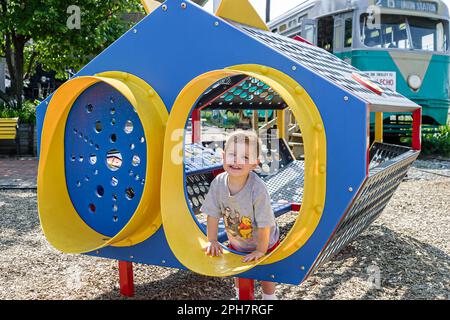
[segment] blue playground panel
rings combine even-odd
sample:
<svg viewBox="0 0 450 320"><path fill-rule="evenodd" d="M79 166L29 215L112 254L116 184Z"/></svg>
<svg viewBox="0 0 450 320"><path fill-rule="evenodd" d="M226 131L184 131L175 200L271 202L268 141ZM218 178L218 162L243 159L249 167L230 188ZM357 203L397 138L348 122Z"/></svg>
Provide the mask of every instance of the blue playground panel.
<svg viewBox="0 0 450 320"><path fill-rule="evenodd" d="M138 116L133 107L123 95L105 83L99 83L90 87L78 97L70 111L66 126L65 143L65 169L68 191L74 206L80 216L92 229L108 237L112 237L125 227L136 210L141 198L145 181L147 149L145 141L143 128ZM103 97L110 97L106 101Z"/></svg>
<svg viewBox="0 0 450 320"><path fill-rule="evenodd" d="M241 277L275 281L281 283L298 284L303 280L342 217L335 212L345 212L366 177L367 160L361 156L367 153L367 106L363 101L296 62L294 60L250 36L235 26L206 12L197 6L189 3L186 9L181 9L177 0L167 0L166 5L170 8L166 11L158 9L144 19L134 28L128 32L85 67L77 76L92 75L107 71L121 71L136 75L144 80L156 90L164 102L169 112L180 91L194 78L209 71L242 64L259 64L274 68L289 75L302 85L320 109L327 137L327 197L321 221L314 233L305 245L294 254L284 260L271 265L259 266L239 276ZM108 247L89 254L101 257L184 269L168 247L162 227L156 234L147 240L135 246L124 248ZM41 131L47 105L45 102L38 107L38 126ZM112 231L111 222L106 219L95 226L100 230ZM99 181L106 184L108 179ZM349 192L349 187L353 188L354 192ZM214 26L218 20L220 25ZM131 212L131 203L128 209Z"/></svg>

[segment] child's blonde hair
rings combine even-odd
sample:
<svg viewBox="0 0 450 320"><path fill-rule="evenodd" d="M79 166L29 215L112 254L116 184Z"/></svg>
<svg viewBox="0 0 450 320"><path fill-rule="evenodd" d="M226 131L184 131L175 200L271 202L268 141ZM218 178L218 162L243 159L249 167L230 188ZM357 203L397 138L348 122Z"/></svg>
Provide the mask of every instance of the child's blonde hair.
<svg viewBox="0 0 450 320"><path fill-rule="evenodd" d="M244 142L245 144L249 146L249 150L255 151L251 152L250 159L256 161L260 159L262 146L262 142L255 131L251 131L237 130L228 136L224 147L224 151L227 151L231 144L235 144L240 142ZM252 159L252 156L255 156L255 159Z"/></svg>

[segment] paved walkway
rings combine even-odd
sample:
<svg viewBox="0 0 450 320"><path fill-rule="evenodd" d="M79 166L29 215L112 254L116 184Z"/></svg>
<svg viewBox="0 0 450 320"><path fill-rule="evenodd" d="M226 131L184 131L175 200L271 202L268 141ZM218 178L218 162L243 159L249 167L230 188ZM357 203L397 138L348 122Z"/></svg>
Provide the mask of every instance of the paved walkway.
<svg viewBox="0 0 450 320"><path fill-rule="evenodd" d="M0 189L17 188L30 188L32 189L37 187L37 174L38 162L36 158L0 158Z"/></svg>

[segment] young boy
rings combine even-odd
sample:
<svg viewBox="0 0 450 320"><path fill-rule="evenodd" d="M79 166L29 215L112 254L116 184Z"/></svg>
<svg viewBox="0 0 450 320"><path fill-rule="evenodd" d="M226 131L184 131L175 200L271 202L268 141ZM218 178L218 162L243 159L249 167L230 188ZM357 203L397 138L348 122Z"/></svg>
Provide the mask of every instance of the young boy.
<svg viewBox="0 0 450 320"><path fill-rule="evenodd" d="M218 226L220 218L224 218L226 230L230 243L230 248L236 251L247 253L242 262L257 261L276 248L279 243L279 229L276 223L268 191L264 183L253 171L259 164L261 142L256 133L249 131L236 131L228 137L224 150L224 168L225 172L217 176L211 184L209 192L204 201L201 211L207 215L207 234L209 243L204 249L209 256L220 256L223 252L218 239ZM276 300L275 289L275 282L262 282L263 300ZM236 281L236 290L238 294L238 285Z"/></svg>

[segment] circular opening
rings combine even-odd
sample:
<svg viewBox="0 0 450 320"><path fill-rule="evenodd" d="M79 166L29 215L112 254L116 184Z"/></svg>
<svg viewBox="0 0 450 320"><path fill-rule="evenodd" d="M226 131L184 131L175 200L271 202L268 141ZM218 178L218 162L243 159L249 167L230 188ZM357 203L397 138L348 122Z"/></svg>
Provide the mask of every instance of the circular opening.
<svg viewBox="0 0 450 320"><path fill-rule="evenodd" d="M92 113L94 109L94 106L92 104L88 104L86 107L87 114L88 113Z"/></svg>
<svg viewBox="0 0 450 320"><path fill-rule="evenodd" d="M131 144L130 147L131 150L134 150L135 148L135 144Z"/></svg>
<svg viewBox="0 0 450 320"><path fill-rule="evenodd" d="M193 110L200 109L200 128L196 130L190 113L186 126L186 133L184 141L185 180L186 200L193 215L206 232L207 215L200 210L210 190L210 186L218 170L228 171L229 176L244 173L249 176L252 170L265 183L276 219L281 231L280 240L283 240L294 225L298 216L298 212L289 210L289 205L301 204L304 180L304 157L302 143L293 143L291 147L276 129L271 129L271 124L277 121L277 110L284 110L286 117L286 124L296 128L292 140L300 135L299 127L292 111L282 97L272 88L264 82L253 77L241 74L220 80L218 85L208 88L199 98ZM227 240L225 229L234 230L245 240L245 230L240 234L242 224L249 223L244 218L252 213L237 212L238 208L234 208L230 202L229 206L224 208L222 214L224 224L219 229L219 240L225 244ZM240 141L235 143L236 147L230 151L231 157L226 156L230 148L225 151L225 143L229 135L237 130L256 131L261 142L258 152L244 141L242 151L239 150ZM254 163L246 167L253 158ZM200 132L199 136L194 136L195 132ZM215 141L207 144L206 141ZM292 157L293 152L297 158ZM290 148L295 145L296 149Z"/></svg>
<svg viewBox="0 0 450 320"><path fill-rule="evenodd" d="M114 125L116 124L116 120L117 119L113 118L111 120L111 125L115 126Z"/></svg>
<svg viewBox="0 0 450 320"><path fill-rule="evenodd" d="M96 211L96 206L95 205L91 203L90 205L89 203L89 209L90 213L95 213Z"/></svg>
<svg viewBox="0 0 450 320"><path fill-rule="evenodd" d="M139 156L135 155L134 155L132 159L132 165L136 167L140 165L141 161Z"/></svg>
<svg viewBox="0 0 450 320"><path fill-rule="evenodd" d="M97 121L95 125L95 129L96 133L100 133L102 130L102 125L101 121Z"/></svg>
<svg viewBox="0 0 450 320"><path fill-rule="evenodd" d="M118 222L119 219L118 216L113 216L113 222L116 222L114 223Z"/></svg>
<svg viewBox="0 0 450 320"><path fill-rule="evenodd" d="M98 187L97 185L97 194L99 197L103 197L104 195L104 193L105 191L103 186L99 185Z"/></svg>
<svg viewBox="0 0 450 320"><path fill-rule="evenodd" d="M97 156L95 154L91 154L90 157L90 161L91 165L95 165L97 162Z"/></svg>
<svg viewBox="0 0 450 320"><path fill-rule="evenodd" d="M116 171L120 169L122 165L123 162L121 153L116 149L113 149L108 152L106 157L107 159L107 167L112 171Z"/></svg>
<svg viewBox="0 0 450 320"><path fill-rule="evenodd" d="M112 199L113 201L117 201L118 200L118 196L115 194L113 194Z"/></svg>
<svg viewBox="0 0 450 320"><path fill-rule="evenodd" d="M128 120L125 125L125 126L124 130L126 134L131 134L134 128L132 121Z"/></svg>
<svg viewBox="0 0 450 320"><path fill-rule="evenodd" d="M83 162L84 161L84 157L82 156L83 155L79 156L79 160L78 158L79 162Z"/></svg>
<svg viewBox="0 0 450 320"><path fill-rule="evenodd" d="M133 189L131 188L127 188L125 192L126 196L126 197L128 200L132 200L135 196L135 193Z"/></svg>
<svg viewBox="0 0 450 320"><path fill-rule="evenodd" d="M140 138L140 143L144 143L145 142L145 138L143 137Z"/></svg>
<svg viewBox="0 0 450 320"><path fill-rule="evenodd" d="M115 143L117 140L117 135L116 134L112 134L110 137L110 141L113 143Z"/></svg>
<svg viewBox="0 0 450 320"><path fill-rule="evenodd" d="M110 110L110 114L113 115L117 114L116 113L116 109L115 108L111 108Z"/></svg>
<svg viewBox="0 0 450 320"><path fill-rule="evenodd" d="M117 212L118 210L118 205L116 204L114 204L112 208L113 212Z"/></svg>
<svg viewBox="0 0 450 320"><path fill-rule="evenodd" d="M115 187L119 184L119 180L115 177L114 176L111 180L111 184L114 188Z"/></svg>

